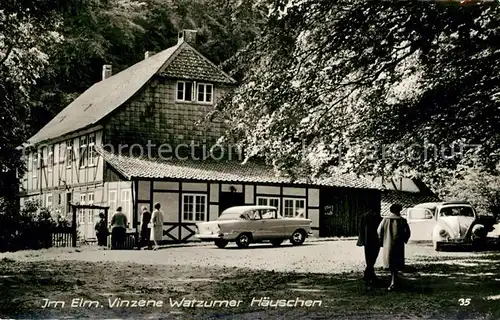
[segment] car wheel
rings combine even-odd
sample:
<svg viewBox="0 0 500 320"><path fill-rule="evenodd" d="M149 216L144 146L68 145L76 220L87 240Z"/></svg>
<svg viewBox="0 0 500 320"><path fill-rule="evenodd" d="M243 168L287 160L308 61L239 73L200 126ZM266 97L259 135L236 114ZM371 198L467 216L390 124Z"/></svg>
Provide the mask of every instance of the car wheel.
<svg viewBox="0 0 500 320"><path fill-rule="evenodd" d="M225 248L227 246L228 242L227 240L219 239L217 240L215 240L215 245L219 248Z"/></svg>
<svg viewBox="0 0 500 320"><path fill-rule="evenodd" d="M241 233L236 240L236 243L239 248L247 248L249 245L251 241L251 239L250 235L246 233Z"/></svg>
<svg viewBox="0 0 500 320"><path fill-rule="evenodd" d="M486 239L483 239L479 238L481 239L476 239L472 240L472 250L475 251L482 251L485 249L486 245Z"/></svg>
<svg viewBox="0 0 500 320"><path fill-rule="evenodd" d="M437 251L441 251L442 247L441 248L441 243L440 243L436 241L434 241L433 244L434 250Z"/></svg>
<svg viewBox="0 0 500 320"><path fill-rule="evenodd" d="M290 241L292 244L293 245L301 245L304 243L306 236L304 231L302 230L296 230L292 235L290 239Z"/></svg>
<svg viewBox="0 0 500 320"><path fill-rule="evenodd" d="M277 247L281 245L283 241L284 240L271 240L271 242L272 246Z"/></svg>

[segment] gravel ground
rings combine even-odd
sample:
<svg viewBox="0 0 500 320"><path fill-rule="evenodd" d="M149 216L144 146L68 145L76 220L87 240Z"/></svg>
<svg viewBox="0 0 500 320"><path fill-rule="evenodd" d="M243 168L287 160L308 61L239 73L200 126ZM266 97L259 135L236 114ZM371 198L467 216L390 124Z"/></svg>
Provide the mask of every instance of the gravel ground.
<svg viewBox="0 0 500 320"><path fill-rule="evenodd" d="M233 244L224 249L219 249L212 245L204 245L196 244L180 246L167 246L157 251L137 250L119 251L103 250L95 247L69 248L56 248L44 250L0 254L0 259L8 258L20 261L53 260L74 260L90 262L132 262L143 264L178 266L223 267L233 267L280 272L315 273L331 273L358 272L364 269L364 258L363 249L356 246L355 240L319 241L309 241L298 247L285 244L278 248L274 248L268 244L255 244L246 249L239 249ZM435 252L430 244L409 243L406 248L407 265L415 265L421 263L427 264L431 260L445 260L450 263L454 263L454 258L459 259L469 258L478 260L490 253L459 252ZM381 259L379 258L376 266L381 268Z"/></svg>
<svg viewBox="0 0 500 320"><path fill-rule="evenodd" d="M63 248L0 254L0 318L39 319L69 318L108 319L305 319L451 319L500 319L498 287L500 280L497 266L500 259L499 253L435 252L430 245L411 243L407 246L408 269L402 276L402 287L395 293L386 291L390 276L388 272L377 270L381 283L369 288L360 280L364 264L363 249L356 246L355 240L337 240L331 241L310 241L299 247L287 245L277 249L265 244L252 246L247 249L238 249L234 245L222 250L212 245L193 244L168 246L158 251L117 251L103 250L95 247ZM264 297L276 300L302 299L320 301L321 305L313 308L301 307L288 308L253 305L252 300ZM194 299L198 301L241 300L243 304L238 307L203 308L171 305L171 300ZM114 307L110 304L115 298L125 300L145 299L166 302L162 307L137 308L125 305ZM72 306L74 299L99 302L98 307ZM63 306L44 308L44 299L59 303L63 301ZM466 307L461 301L469 301Z"/></svg>

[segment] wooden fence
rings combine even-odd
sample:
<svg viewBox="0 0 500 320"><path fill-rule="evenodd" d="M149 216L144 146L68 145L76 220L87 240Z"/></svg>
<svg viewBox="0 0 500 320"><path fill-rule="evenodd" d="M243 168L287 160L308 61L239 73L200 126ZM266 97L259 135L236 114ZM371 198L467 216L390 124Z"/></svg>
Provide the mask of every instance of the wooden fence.
<svg viewBox="0 0 500 320"><path fill-rule="evenodd" d="M51 232L51 246L54 247L71 247L75 246L73 241L75 232L73 227L55 227Z"/></svg>

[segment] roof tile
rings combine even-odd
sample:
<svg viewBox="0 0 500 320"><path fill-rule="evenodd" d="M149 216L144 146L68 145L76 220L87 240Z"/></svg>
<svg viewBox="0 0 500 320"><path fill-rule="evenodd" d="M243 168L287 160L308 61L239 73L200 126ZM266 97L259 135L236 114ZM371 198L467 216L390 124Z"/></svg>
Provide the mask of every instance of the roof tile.
<svg viewBox="0 0 500 320"><path fill-rule="evenodd" d="M156 179L178 179L248 183L306 184L310 185L353 188L372 189L380 189L379 185L373 183L367 179L350 175L338 175L330 177L326 179L319 179L312 181L305 179L298 179L294 181L286 177L276 175L272 168L259 164L247 162L246 165L236 161L222 161L206 160L202 161L188 160L173 160L149 159L142 157L133 157L113 154L101 148L96 149L103 156L104 160L127 179L137 178Z"/></svg>
<svg viewBox="0 0 500 320"><path fill-rule="evenodd" d="M391 214L389 209L392 204L397 203L401 204L403 208L403 211L416 205L416 204L428 202L434 202L439 201L438 196L417 194L412 192L403 192L399 191L387 190L382 193L381 206L381 215L384 216Z"/></svg>
<svg viewBox="0 0 500 320"><path fill-rule="evenodd" d="M212 63L199 54L190 47L186 45L186 49L182 50L168 66L159 74L164 76L177 79L196 80L231 84L236 82L224 73Z"/></svg>
<svg viewBox="0 0 500 320"><path fill-rule="evenodd" d="M189 78L222 83L235 83L235 81L198 52L186 42L182 42L139 62L128 68L106 79L95 84L88 89L65 108L37 133L28 140L28 144L32 145L64 135L96 124L113 111L125 103L139 91L155 74L160 73L164 70L168 76L183 79Z"/></svg>

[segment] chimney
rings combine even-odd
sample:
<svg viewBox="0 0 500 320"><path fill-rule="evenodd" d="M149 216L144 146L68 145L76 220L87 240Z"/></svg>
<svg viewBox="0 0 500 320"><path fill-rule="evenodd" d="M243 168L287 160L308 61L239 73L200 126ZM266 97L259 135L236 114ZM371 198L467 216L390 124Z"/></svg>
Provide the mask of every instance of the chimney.
<svg viewBox="0 0 500 320"><path fill-rule="evenodd" d="M104 80L112 76L112 65L103 65L102 74L102 80Z"/></svg>
<svg viewBox="0 0 500 320"><path fill-rule="evenodd" d="M144 59L147 59L155 54L155 52L151 51L146 51L144 55Z"/></svg>
<svg viewBox="0 0 500 320"><path fill-rule="evenodd" d="M184 29L178 33L178 44L182 43L183 41L186 42L191 45L194 46L196 45L196 36L197 32L196 30L192 30Z"/></svg>

